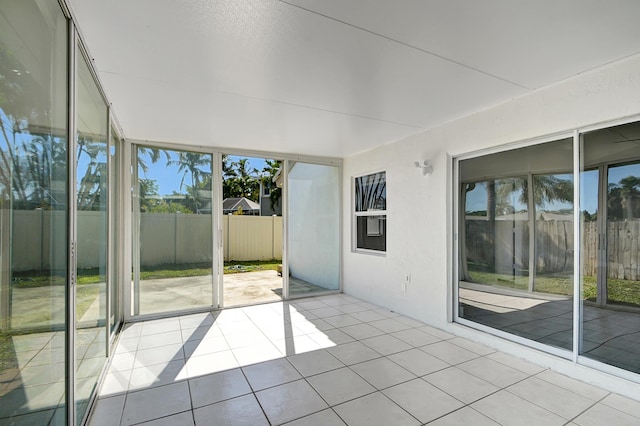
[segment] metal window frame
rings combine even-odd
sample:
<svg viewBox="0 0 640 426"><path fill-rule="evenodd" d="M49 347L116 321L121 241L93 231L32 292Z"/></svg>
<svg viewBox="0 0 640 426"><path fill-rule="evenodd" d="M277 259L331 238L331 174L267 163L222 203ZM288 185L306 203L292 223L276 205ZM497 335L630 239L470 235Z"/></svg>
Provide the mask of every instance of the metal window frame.
<svg viewBox="0 0 640 426"><path fill-rule="evenodd" d="M451 265L453 269L450 294L452 298L447 302L451 312L450 321L511 341L518 343L530 348L555 355L565 359L572 359L574 353L565 349L548 345L494 328L460 317L459 304L459 278L460 256L460 244L459 240L460 228L463 224L464 217L460 211L462 193L460 188L462 184L468 182L460 180L460 161L482 157L498 153L561 140L574 138L574 132L560 132L554 134L499 146L495 146L465 154L451 156L453 174L452 178L453 206L453 217L449 216L453 233L450 239L451 245L450 250L453 261ZM533 174L528 171L517 176L525 177L528 183L532 180ZM574 214L579 213L579 206L574 201ZM528 226L531 227L532 212L530 212ZM497 178L508 178L509 176L498 175ZM530 252L529 264L531 265L532 252ZM574 288L577 280L574 275ZM573 331L575 339L575 325ZM531 198L531 190L528 197ZM574 256L578 250L574 250Z"/></svg>
<svg viewBox="0 0 640 426"><path fill-rule="evenodd" d="M450 265L450 279L447 292L448 302L448 320L481 332L487 333L524 346L568 360L574 364L583 366L635 383L640 383L640 375L581 355L583 343L583 304L581 299L582 289L582 276L581 272L582 258L581 242L582 236L580 217L580 198L581 186L580 175L583 170L582 157L583 149L583 137L585 133L640 121L640 113L619 118L582 126L566 131L474 151L455 155L448 154L451 184L450 189L452 195L450 200L451 212L448 216L448 226L451 232L448 237ZM460 161L464 160L567 138L571 138L573 146L572 159L574 186L574 205L573 212L574 250L573 291L573 321L572 350L570 351L537 342L462 318L459 311L459 292L460 244L459 239L462 216L460 212L461 196ZM599 172L599 189L607 184L604 176L609 166L608 162L595 166ZM602 200L599 196L598 209L604 212ZM598 274L604 274L603 270Z"/></svg>
<svg viewBox="0 0 640 426"><path fill-rule="evenodd" d="M386 221L388 218L388 208L381 210L362 211L358 212L356 210L356 203L355 196L356 192L355 185L357 179L360 178L377 174L384 173L385 181L385 186L387 182L387 169L381 169L373 171L359 174L351 176L350 189L350 195L351 205L350 209L351 223L351 252L382 257L386 257L388 251L388 247L386 247L387 237L385 232L385 251L357 247L357 217L380 216L384 216Z"/></svg>

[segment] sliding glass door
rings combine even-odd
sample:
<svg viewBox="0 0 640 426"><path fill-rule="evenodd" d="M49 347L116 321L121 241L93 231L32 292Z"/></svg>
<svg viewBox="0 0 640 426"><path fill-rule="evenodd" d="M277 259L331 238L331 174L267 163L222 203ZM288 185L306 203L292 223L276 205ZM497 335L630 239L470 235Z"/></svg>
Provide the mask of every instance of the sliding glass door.
<svg viewBox="0 0 640 426"><path fill-rule="evenodd" d="M116 131L112 126L110 134L109 148L108 152L109 158L108 162L109 172L108 204L109 226L108 237L109 241L108 274L108 304L109 332L112 337L116 331L122 319L121 310L121 268L122 262L121 231L123 222L121 216L121 180L120 178L121 168L122 143Z"/></svg>
<svg viewBox="0 0 640 426"><path fill-rule="evenodd" d="M76 264L77 283L75 288L76 354L76 422L81 423L92 394L96 388L99 377L106 362L107 352L107 312L108 204L108 112L106 104L91 73L82 49L78 47L76 53L76 126L77 130L75 163L76 171L76 228L77 250Z"/></svg>
<svg viewBox="0 0 640 426"><path fill-rule="evenodd" d="M137 146L135 152L137 175L133 186L137 191L133 220L136 228L134 240L134 270L132 315L159 314L213 306L213 214L212 178L213 158L212 154Z"/></svg>
<svg viewBox="0 0 640 426"><path fill-rule="evenodd" d="M214 168L214 154L133 144L132 151L134 164L133 271L131 305L126 307L132 316L151 315L157 316L178 312L268 302L288 297L340 290L340 169L336 166L221 154L215 154L219 164ZM288 215L287 236L288 258L283 260L284 225L282 211Z"/></svg>
<svg viewBox="0 0 640 426"><path fill-rule="evenodd" d="M65 317L68 307L67 245L68 239L68 110L68 23L56 2L20 1L0 1L0 127L0 424L66 424L66 374L69 358L65 345L69 325Z"/></svg>
<svg viewBox="0 0 640 426"><path fill-rule="evenodd" d="M602 298L604 303L623 307L640 308L640 269L637 264L640 259L639 247L640 229L640 160L632 163L613 165L607 167L607 192L606 196L607 210L606 223L607 251L606 264L607 268L605 290Z"/></svg>
<svg viewBox="0 0 640 426"><path fill-rule="evenodd" d="M457 161L459 172L457 321L527 343L534 347L591 365L597 360L599 368L638 381L631 373L640 373L640 146L640 121L576 134L572 137L464 159ZM575 178L579 177L579 206L574 202Z"/></svg>
<svg viewBox="0 0 640 426"><path fill-rule="evenodd" d="M459 318L557 348L571 350L573 346L573 210L572 139L563 139L460 161L460 232L458 298Z"/></svg>
<svg viewBox="0 0 640 426"><path fill-rule="evenodd" d="M631 123L586 133L583 137L582 174L582 211L595 211L582 214L583 244L583 266L582 289L583 311L580 353L585 357L640 374L640 146L640 123Z"/></svg>

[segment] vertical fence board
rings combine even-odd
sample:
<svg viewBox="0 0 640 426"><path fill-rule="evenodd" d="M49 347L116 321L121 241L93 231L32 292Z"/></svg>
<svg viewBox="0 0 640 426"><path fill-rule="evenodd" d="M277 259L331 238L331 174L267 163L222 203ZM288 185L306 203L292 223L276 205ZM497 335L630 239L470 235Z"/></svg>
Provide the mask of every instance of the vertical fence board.
<svg viewBox="0 0 640 426"><path fill-rule="evenodd" d="M526 268L529 254L526 242L528 234L527 224L523 221L517 221L514 229L512 222L505 223L495 222L495 236L489 235L491 226L488 221L480 219L467 219L465 226L466 238L466 255L469 262L495 267L497 272L507 272L509 263ZM571 220L538 220L536 224L536 270L541 273L560 273L571 272L573 267L573 224ZM640 220L610 221L607 225L608 236L607 242L608 277L615 279L640 280ZM588 276L596 276L598 268L598 226L596 221L583 223L582 264L583 273ZM516 247L508 234L515 232ZM496 242L502 247L494 247L494 237Z"/></svg>
<svg viewBox="0 0 640 426"><path fill-rule="evenodd" d="M141 213L142 265L148 266L166 263L189 263L209 261L212 252L210 216L206 215ZM59 242L63 240L64 227L56 226L66 215L61 211L18 211L13 211L12 242L12 270L17 271L48 269L65 269L64 256L57 256ZM518 268L528 268L528 257L533 254L528 252L528 225L526 221L495 221L495 235L489 235L491 224L483 219L467 219L465 225L467 258L469 262L493 266L506 271L512 269L512 262ZM282 259L282 217L238 216L224 215L222 227L224 260L230 261ZM548 273L570 272L573 266L573 221L541 220L536 222L536 267L538 271ZM640 220L610 221L607 225L608 234L607 245L608 278L638 280L640 276ZM78 213L78 232L85 236L78 251L78 267L96 267L100 245L99 226L100 212L82 212ZM583 274L590 276L596 275L598 268L597 250L598 246L597 222L584 222L583 227ZM50 240L50 228L56 233L54 242Z"/></svg>

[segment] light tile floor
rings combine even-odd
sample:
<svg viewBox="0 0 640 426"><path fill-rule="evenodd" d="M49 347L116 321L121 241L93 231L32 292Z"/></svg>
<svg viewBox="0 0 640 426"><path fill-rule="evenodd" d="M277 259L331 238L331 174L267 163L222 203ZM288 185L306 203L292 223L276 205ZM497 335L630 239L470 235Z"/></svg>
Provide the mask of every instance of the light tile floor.
<svg viewBox="0 0 640 426"><path fill-rule="evenodd" d="M46 332L8 336L0 342L0 425L11 424L39 425L44 424L60 424L60 419L64 418L65 396L65 332L59 331ZM78 329L76 336L78 358L76 374L78 381L77 393L79 410L84 410L88 404L89 398L95 387L105 362L106 334L104 328L93 327Z"/></svg>
<svg viewBox="0 0 640 426"><path fill-rule="evenodd" d="M564 376L346 295L333 295L289 302L282 302L131 324L122 333L111 367L102 387L90 422L90 426L143 424L148 425L421 425L509 425L513 424L576 425L640 425L640 403Z"/></svg>

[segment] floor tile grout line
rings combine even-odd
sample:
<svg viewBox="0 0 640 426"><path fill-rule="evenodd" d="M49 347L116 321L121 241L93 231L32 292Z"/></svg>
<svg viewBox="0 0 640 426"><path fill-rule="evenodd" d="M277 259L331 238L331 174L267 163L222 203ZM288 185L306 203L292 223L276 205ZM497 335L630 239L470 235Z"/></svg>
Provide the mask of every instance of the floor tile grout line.
<svg viewBox="0 0 640 426"><path fill-rule="evenodd" d="M249 316L247 314L247 317L254 323L252 324L256 325L255 322L254 320L253 322L253 319ZM185 341L184 343L184 339L182 339L183 343L184 346ZM226 338L225 336L225 340L226 342ZM187 382L189 383L188 379ZM267 337L266 334L265 337ZM224 337L224 332L223 335ZM136 353L137 355L137 350ZM270 338L269 340L271 340ZM180 331L181 331L181 330L180 329ZM264 333L263 332L263 334L264 334ZM140 335L140 337L141 337L141 336ZM139 342L139 339L138 340ZM227 343L228 343L228 342L227 341ZM138 347L139 347L139 346L138 345ZM372 350L373 350L373 349L372 348ZM234 353L234 355L235 355L235 354ZM295 366L294 367L295 369ZM244 371L243 372L244 374ZM127 392L128 394L128 391ZM192 401L191 402L192 404Z"/></svg>
<svg viewBox="0 0 640 426"><path fill-rule="evenodd" d="M257 393L252 390L248 391L250 392L243 393L230 397L226 397L222 399L206 404L197 406L193 406L193 401L192 404L193 407L192 410L202 409L200 408L206 407L224 402L230 401L237 398L243 397ZM232 371L230 370L225 370L228 371ZM199 377L203 377L205 376L201 376Z"/></svg>
<svg viewBox="0 0 640 426"><path fill-rule="evenodd" d="M191 416L194 425L196 424L195 415L195 410L193 400L193 394L191 388L191 383L187 378L186 383L187 381L187 387L189 394L189 399ZM185 372L186 370L186 362L185 364Z"/></svg>
<svg viewBox="0 0 640 426"><path fill-rule="evenodd" d="M466 408L470 409L474 411L480 415L496 423L497 424L501 424L477 410L470 405L458 400L459 401L463 404L462 406L451 411L447 413L445 413L435 418L428 421L423 425L427 425L436 421L440 419L448 416L454 413L462 410Z"/></svg>
<svg viewBox="0 0 640 426"><path fill-rule="evenodd" d="M163 416L162 416L155 418L149 419L139 422L133 423L129 425L128 426L138 426L142 425L143 426L148 423L162 419L166 419L166 418L191 411L191 412L194 410L183 410L185 411L181 411ZM120 425L122 426L126 426L128 425ZM194 423L195 425L195 420Z"/></svg>
<svg viewBox="0 0 640 426"><path fill-rule="evenodd" d="M490 354L485 355L483 356L490 359L493 361L501 364L516 370L525 374L530 374L528 375L533 376L541 373L542 372L547 370L547 368L541 367L535 364L529 362L525 360L522 360L518 358L515 360L530 364L540 369L541 370L535 373L530 373L526 371L524 371L518 368L501 361L490 358L490 356L495 354L498 353L504 353L497 350L497 351Z"/></svg>
<svg viewBox="0 0 640 426"><path fill-rule="evenodd" d="M530 401L519 395L511 391L510 392L508 388L503 388L505 389L500 389L507 392L513 396L519 399L529 403L541 409L565 420L567 422L564 424L572 422L571 421L571 419L568 419L560 414L553 411L552 410L537 403L532 401ZM514 384L514 385L518 383L521 383L519 382L515 383Z"/></svg>
<svg viewBox="0 0 640 426"><path fill-rule="evenodd" d="M381 392L381 391L374 387L374 386L367 382L369 384L372 386L373 390L364 394L349 399L335 404L331 404L321 395L320 394L311 383L307 381L307 382L322 399L327 404L328 408L331 408L339 406L356 400L376 393Z"/></svg>
<svg viewBox="0 0 640 426"><path fill-rule="evenodd" d="M334 406L330 406L329 409L345 424L343 425L348 425L348 424L345 419L342 418L338 412L334 409L335 405Z"/></svg>
<svg viewBox="0 0 640 426"><path fill-rule="evenodd" d="M272 339L264 333L264 332L255 322L248 314L247 316L251 322L255 325L262 334L285 358L287 355L286 353L282 354L282 352L278 347L274 345ZM286 329L287 325L286 316L284 313L285 309L283 309L283 316L282 314L284 328ZM293 325L289 320L288 325L289 323L290 327L294 327L294 323ZM286 346L286 330L285 332L285 348ZM292 333L291 338L293 338L294 337ZM235 352L234 355L235 357Z"/></svg>
<svg viewBox="0 0 640 426"><path fill-rule="evenodd" d="M239 368L243 376L251 391L251 393L250 393L256 401L261 410L264 417L269 425L272 425L272 423L268 416L257 395L257 391L253 389L251 383L246 375L246 374L242 367ZM194 420L194 425L195 423L195 418ZM247 395L249 394L244 394Z"/></svg>
<svg viewBox="0 0 640 426"><path fill-rule="evenodd" d="M126 407L127 402L129 394L128 389L124 394L124 398L122 407L120 415L120 419L119 423L121 426L124 420L124 414ZM127 385L127 390L128 388L128 383ZM95 413L95 408L94 411Z"/></svg>
<svg viewBox="0 0 640 426"><path fill-rule="evenodd" d="M358 342L380 355L381 356L375 358L344 366L313 374L305 377L292 363L289 359L289 355L283 354L282 358L287 359L288 363L301 375L301 379L295 379L298 380L304 380L314 391L340 419L344 421L333 408L339 405L347 403L359 398L379 392L383 394L387 398L397 405L404 411L407 411L405 409L385 394L384 391L392 387L400 385L416 379L417 378L424 380L431 385L448 395L461 402L463 406L440 417L445 416L466 407L468 407L486 417L488 417L474 409L471 405L477 402L496 394L502 390L506 391L510 394L525 401L525 399L510 391L509 388L533 377L537 377L549 369L544 369L535 373L531 373L523 371L507 363L489 358L490 355L501 352L496 350L487 354L480 354L463 346L458 345L453 342L449 342L452 344L459 347L460 349L465 350L477 355L475 358L452 365L445 360L443 360L437 356L422 350L423 348L428 346L455 338L460 336L453 336L448 338L444 338L432 335L430 335L439 339L437 342L432 342L426 345L417 346L398 338L400 340L412 347L407 349L389 354L381 354L373 348L367 345L364 341L371 338L386 336L392 336L393 333L401 332L407 330L417 329L429 324L411 325L407 324L400 321L396 321L408 326L408 328L401 330L387 331L379 329L383 334L376 336L365 337L358 339L342 330L346 327L350 327L352 325L342 326L334 326L330 323L326 323L333 327L329 330L336 330L346 334L355 340L353 342ZM486 395L476 400L467 403L459 400L442 389L426 380L425 377L448 368L455 367L466 373L486 382L486 380L476 376L472 373L459 368L460 365L482 358L487 358L501 365L519 372L526 375L524 378L508 385L504 386L497 386L497 390ZM308 379L318 375L332 371L334 371L339 368L345 368L345 367L349 369L360 377L366 382L370 384L376 390L356 398L355 398L333 405L328 404L326 400L315 389ZM414 377L410 379L384 388L378 389L363 377L358 374L352 367L363 363L375 360L382 359L383 357L412 374ZM427 375L420 376L408 370L401 365L389 358L391 356L410 351L416 349L420 350L443 361L450 365L448 367L425 374ZM574 420L585 412L597 405L601 404L622 413L626 413L601 402L613 393L609 392L597 401L594 402L586 409L569 421L570 422ZM230 348L238 365L245 379L249 384L252 393L257 401L257 393L258 391L253 389L248 381L248 379L243 369L244 367L248 367L249 365L244 366L240 364L232 348ZM146 389L141 389L130 391L128 387L124 394L124 399L121 413L120 422L122 423L127 400L130 393L138 392ZM267 340L273 344L273 339L267 336L263 330L258 325L255 318L245 313L245 314L252 324L257 327L260 332ZM361 324L370 325L371 322L380 321L393 318L388 318L376 320L364 321L358 318L352 313L344 313L359 321L357 325ZM189 394L191 410L194 422L195 420L193 402L191 394L191 389L190 377L186 379L190 394ZM140 341L143 336L141 329L141 334L136 338L136 343L135 356L140 349ZM563 386L550 382L539 377L542 380L549 384L570 392L570 390ZM185 340L182 335L182 328L181 324L178 331L181 333L182 349L186 360L186 355L184 351ZM550 410L535 403L531 403L541 408L558 416L558 414ZM291 380L271 387L259 390L261 391L292 382ZM303 418L317 413L325 409L299 417ZM325 319L331 317L316 317L315 319L321 320L326 322ZM375 308L370 308L364 311L359 312L371 311L382 308L377 307ZM326 351L331 355L343 364L344 364L341 360L336 357L331 352ZM326 306L340 310L336 307L342 305L328 305ZM300 330L304 336L308 336L314 333L303 332ZM426 334L430 334L428 331L422 330L417 330ZM228 345L228 342L224 333L222 335ZM169 383L167 384L154 387L155 388L168 385L173 383ZM289 323L292 327L296 325L291 321ZM315 332L324 332L328 330L318 330ZM265 412L261 405L260 405L264 415L266 416ZM157 347L148 348L149 350L157 349ZM329 348L321 348L320 350L326 350ZM345 342L343 344L354 343L352 342ZM313 309L311 310L306 310L312 313ZM242 395L243 396L249 395L249 393ZM168 417L169 416L164 416L160 418ZM297 419L289 420L290 421L294 421ZM315 308L318 309L325 309L323 308ZM241 307L237 309L244 309ZM487 383L493 384L494 383L488 382ZM269 419L266 420L271 423ZM378 327L372 326L372 327L376 328ZM574 379L580 382L580 380ZM341 344L335 345L340 346ZM283 320L285 319L283 315Z"/></svg>
<svg viewBox="0 0 640 426"><path fill-rule="evenodd" d="M607 391L603 388L591 385L578 379L572 377L555 371L549 368L545 368L545 369L533 375L538 379L567 391L575 393L575 391L559 384L551 382L542 377L538 377L547 372L549 372L560 375L562 377L567 378L581 384L589 387L593 387L597 389L600 389L608 393L605 397L613 392ZM589 399L593 399L583 395L579 395Z"/></svg>
<svg viewBox="0 0 640 426"><path fill-rule="evenodd" d="M381 392L395 386L401 385L420 378L421 377L419 377L412 373L411 374L415 376L410 379L400 382L394 384L383 388L379 388L357 372L349 367L347 368L350 368L352 372L357 375L374 388L376 391Z"/></svg>
<svg viewBox="0 0 640 426"><path fill-rule="evenodd" d="M341 366L336 368L332 368L328 370L313 374L306 376L298 369L292 361L289 360L289 362L294 368L300 374L302 378L311 377L328 372L337 370L338 369L343 368L348 366L345 364L340 360L324 348L317 351L325 351L337 361L341 363L343 365ZM289 355L291 356L304 355L305 353L309 353L311 352L306 352L301 354ZM287 359L290 356L286 356ZM317 352L315 351L310 351L313 352Z"/></svg>
<svg viewBox="0 0 640 426"><path fill-rule="evenodd" d="M469 406L479 401L499 392L504 389L496 386L496 390L485 395L479 398L469 402L468 403L453 395L447 391L436 384L429 381L424 378L436 372L430 373L424 376L419 377L431 385L448 395L464 404ZM457 368L455 365L448 367L449 368ZM480 379L491 385L492 384L483 379ZM444 369L438 371L444 371ZM463 371L465 370L460 370ZM469 374L471 373L466 373Z"/></svg>
<svg viewBox="0 0 640 426"><path fill-rule="evenodd" d="M122 407L120 415L120 421L119 423L121 426L124 420L124 415L126 408L127 401L129 397L129 388L131 377L132 369L130 369L129 372L129 377L127 381L127 387L125 391L124 392L124 398ZM142 335L141 334L137 336L136 347L136 349L134 355L134 366L135 364L135 355L137 354L137 350L139 343L140 339ZM141 327L140 326L142 332L142 325ZM119 341L116 343L119 344ZM113 362L113 360L110 361Z"/></svg>
<svg viewBox="0 0 640 426"><path fill-rule="evenodd" d="M407 352L414 350L420 350L420 348L413 348L407 350L393 353L388 355L384 355L385 358L402 368L417 376L418 378L422 378L425 376L456 366L438 358L431 354L421 351L426 354L438 359L448 365L446 367L440 368L430 372L423 375L419 375L413 372L400 364L389 357Z"/></svg>
<svg viewBox="0 0 640 426"><path fill-rule="evenodd" d="M456 364L454 366L463 371L473 376L497 387L501 387L500 385L490 382L482 377L479 376L470 371L460 368L459 366L481 359L485 358L487 356L480 356L467 361ZM509 368L519 373L526 375L526 377L503 387L504 389L528 379L534 376L534 374L523 372L507 365L501 364L504 367ZM494 360L488 359L492 362Z"/></svg>
<svg viewBox="0 0 640 426"><path fill-rule="evenodd" d="M371 395L378 393L395 405L412 418L416 420L419 424L423 425L423 422L421 421L412 414L407 410L391 398L384 393L383 390L376 390L376 391L364 396L357 398L353 399L352 401ZM343 404L339 404L335 406L342 405Z"/></svg>
<svg viewBox="0 0 640 426"><path fill-rule="evenodd" d="M597 402L607 407L630 416L636 418L640 419L640 412L638 415L632 414L630 414L625 411L619 409L603 401L612 395L616 395L629 399L634 402L639 403L640 403L640 401L635 400L627 397L623 395L617 394L613 392L609 392L608 395L606 395L600 400Z"/></svg>
<svg viewBox="0 0 640 426"><path fill-rule="evenodd" d="M471 402L465 404L471 408L471 405L490 397L502 391L506 391L513 396L530 403L536 406L561 418L566 419L560 415L548 409L537 404L527 400L520 396L509 391L508 388L527 380L535 376L540 373L536 373L513 383L509 385L501 387L494 385L499 389ZM476 376L471 373L467 372L469 374L481 380L485 380ZM492 420L499 423L497 420L485 415L485 417L488 417ZM491 382L486 382L488 383L493 385ZM480 412L481 415L485 413ZM434 383L433 385L437 387Z"/></svg>
<svg viewBox="0 0 640 426"><path fill-rule="evenodd" d="M613 393L609 392L601 398L596 401L595 401L587 408L572 418L568 420L566 424L573 422L579 417L596 406L596 405L600 404L608 406L607 404L603 404L603 401ZM616 411L621 412L621 411L616 409ZM616 408L610 407L608 407L614 409Z"/></svg>

